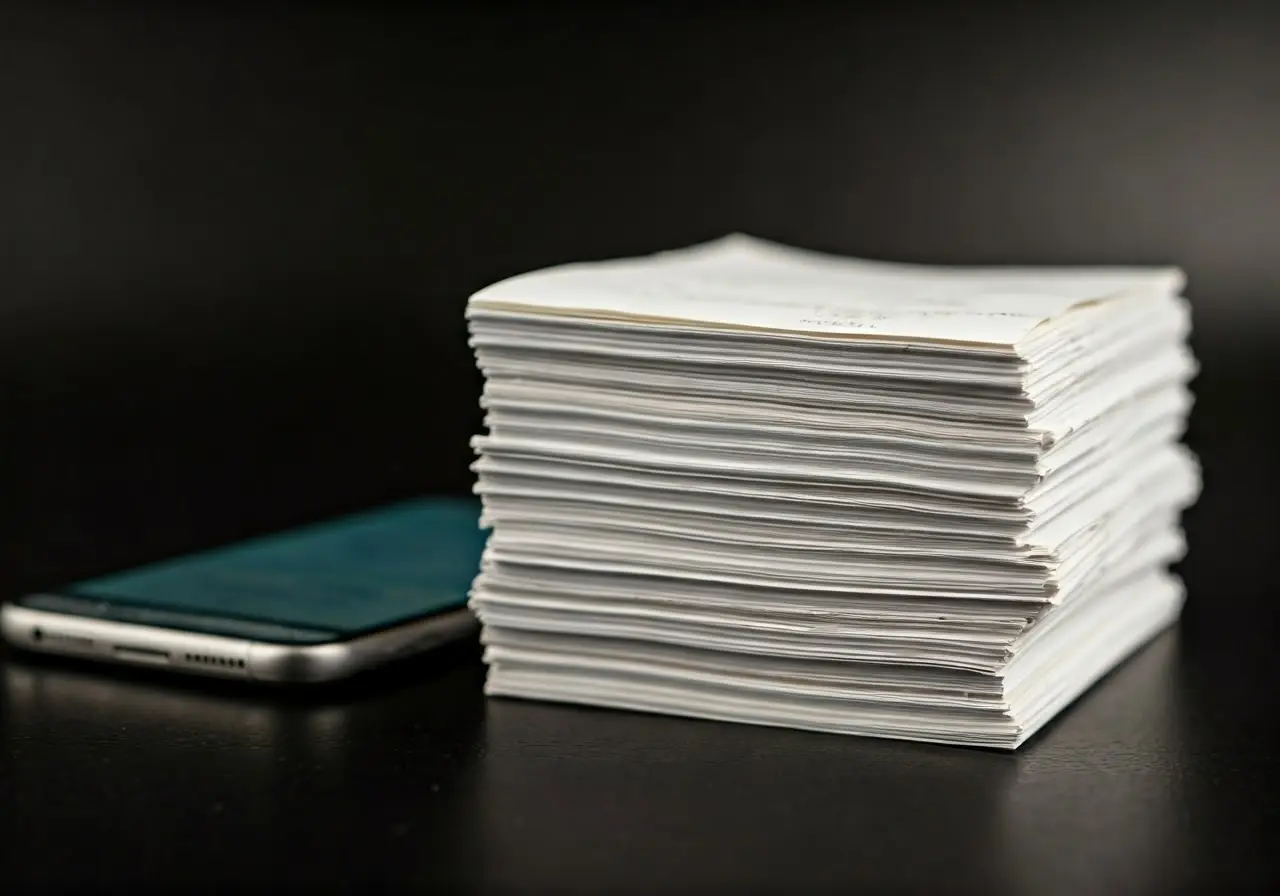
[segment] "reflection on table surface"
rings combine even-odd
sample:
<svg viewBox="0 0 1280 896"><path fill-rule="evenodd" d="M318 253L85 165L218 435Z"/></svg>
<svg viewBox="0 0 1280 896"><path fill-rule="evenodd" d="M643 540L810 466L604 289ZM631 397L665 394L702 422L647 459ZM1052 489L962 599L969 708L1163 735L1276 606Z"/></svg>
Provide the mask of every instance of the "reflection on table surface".
<svg viewBox="0 0 1280 896"><path fill-rule="evenodd" d="M427 861L437 849L458 854L455 819L483 719L480 670L473 648L400 667L394 673L344 687L304 692L289 692L10 656L0 662L0 845L11 854L39 857L37 862L16 867L20 881L60 886L99 885L104 881L224 884L331 888L374 881L394 868L412 879L420 861L424 885L451 867Z"/></svg>
<svg viewBox="0 0 1280 896"><path fill-rule="evenodd" d="M1016 754L881 741L485 698L476 656L448 659L353 690L305 698L49 665L4 662L0 715L0 844L49 854L51 843L76 846L76 862L41 880L130 879L144 855L153 879L238 881L250 866L264 879L331 886L343 878L546 892L572 880L594 892L657 891L709 885L804 891L844 880L872 889L936 887L939 880L986 892L1142 892L1216 877L1226 862L1241 875L1254 873L1267 856L1252 840L1222 836L1236 823L1217 789L1205 743L1206 681L1188 679L1185 641L1170 631L1114 673Z"/></svg>
<svg viewBox="0 0 1280 896"><path fill-rule="evenodd" d="M1162 886L1167 857L1184 848L1187 830L1176 808L1187 798L1163 768L1180 765L1176 673L1179 651L1178 633L1170 631L1108 678L1016 754L763 730L748 735L733 726L661 720L616 713L579 713L533 704L492 701L486 719L487 752L478 774L486 860L494 884L517 886L511 868L531 890L546 890L562 879L566 854L604 890L689 885L690 868L710 882L766 887L785 883L801 892L830 880L830 867L847 868L848 879L868 888L936 887L938 881L993 882L1010 891L1138 892ZM1154 770L1147 758L1154 750L1162 759Z"/></svg>

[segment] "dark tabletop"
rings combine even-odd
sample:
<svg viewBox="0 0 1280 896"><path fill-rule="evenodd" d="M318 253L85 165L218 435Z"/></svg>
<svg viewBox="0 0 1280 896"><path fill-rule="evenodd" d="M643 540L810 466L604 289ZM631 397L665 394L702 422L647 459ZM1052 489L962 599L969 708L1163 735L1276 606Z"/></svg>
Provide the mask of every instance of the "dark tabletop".
<svg viewBox="0 0 1280 896"><path fill-rule="evenodd" d="M1192 551L1183 565L1191 596L1183 623L1113 673L1017 754L885 742L482 698L483 670L474 644L321 695L275 694L7 657L0 661L0 844L5 885L147 884L175 891L221 884L347 889L422 887L520 892L805 891L828 890L1139 893L1221 886L1259 888L1275 880L1280 863L1266 832L1280 823L1276 792L1278 754L1270 735L1278 679L1272 649L1277 624L1269 575L1275 529L1268 503L1277 493L1265 411L1252 418L1250 401L1274 404L1276 365L1224 357L1205 364L1191 438L1206 465L1207 492L1188 520Z"/></svg>

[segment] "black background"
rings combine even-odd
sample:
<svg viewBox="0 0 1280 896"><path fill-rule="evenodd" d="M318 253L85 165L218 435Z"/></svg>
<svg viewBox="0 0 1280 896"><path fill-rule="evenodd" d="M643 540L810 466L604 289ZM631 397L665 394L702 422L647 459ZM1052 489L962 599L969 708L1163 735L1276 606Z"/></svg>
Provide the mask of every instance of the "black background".
<svg viewBox="0 0 1280 896"><path fill-rule="evenodd" d="M491 883L516 888L821 884L1031 890L1054 883L1131 892L1267 880L1275 753L1265 733L1273 697L1275 448L1270 441L1280 363L1280 6L1274 4L913 3L700 5L52 4L0 7L0 585L10 595L418 493L466 491L479 381L465 343L462 310L468 293L498 278L549 263L653 251L737 231L868 257L955 263L1176 263L1187 269L1203 368L1190 440L1206 462L1206 493L1190 517L1186 621L1017 758L481 701L473 656L318 707L7 663L0 738L0 841L23 879L95 881L146 868L166 880Z"/></svg>

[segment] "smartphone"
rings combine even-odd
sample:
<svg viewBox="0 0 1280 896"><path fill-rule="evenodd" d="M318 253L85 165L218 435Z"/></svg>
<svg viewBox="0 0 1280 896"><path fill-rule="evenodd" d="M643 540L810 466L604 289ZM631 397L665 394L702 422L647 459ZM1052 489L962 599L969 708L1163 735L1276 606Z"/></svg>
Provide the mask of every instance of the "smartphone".
<svg viewBox="0 0 1280 896"><path fill-rule="evenodd" d="M99 578L12 601L0 609L0 628L7 643L26 650L216 677L285 684L331 681L471 635L479 626L465 604L485 543L477 501L428 497Z"/></svg>

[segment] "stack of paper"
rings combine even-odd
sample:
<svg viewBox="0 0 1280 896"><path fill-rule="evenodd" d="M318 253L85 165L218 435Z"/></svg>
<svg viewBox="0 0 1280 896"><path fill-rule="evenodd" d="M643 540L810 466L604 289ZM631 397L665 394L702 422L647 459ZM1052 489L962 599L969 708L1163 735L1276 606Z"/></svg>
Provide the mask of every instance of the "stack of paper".
<svg viewBox="0 0 1280 896"><path fill-rule="evenodd" d="M1191 404L1187 384L1195 370L1180 271L1169 269L959 269L854 261L736 236L642 259L565 266L516 277L478 292L468 306L472 343L485 378L486 435L476 438L478 486L492 533L471 602L484 625L489 693L847 733L1013 748L1179 614L1184 591L1166 568L1185 550L1178 516L1199 494L1199 466L1179 442Z"/></svg>

